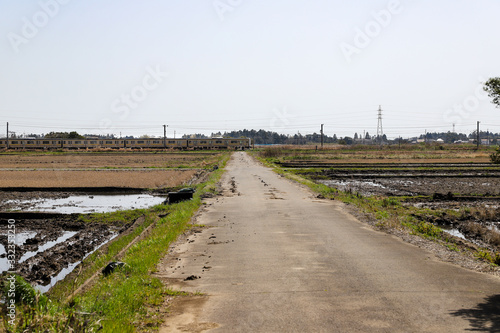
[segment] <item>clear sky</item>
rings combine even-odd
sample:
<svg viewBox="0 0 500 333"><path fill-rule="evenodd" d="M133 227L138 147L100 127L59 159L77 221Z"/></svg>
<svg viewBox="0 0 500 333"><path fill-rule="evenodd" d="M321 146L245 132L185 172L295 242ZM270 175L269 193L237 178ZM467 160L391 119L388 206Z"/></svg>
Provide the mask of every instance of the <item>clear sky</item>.
<svg viewBox="0 0 500 333"><path fill-rule="evenodd" d="M500 112L481 89L486 78L500 75L500 0L352 0L105 0L0 0L0 135L5 134L6 121L17 134L75 130L81 133L163 136L163 124L168 125L168 137L191 133L205 133L243 129L264 129L286 134L319 132L322 122L328 135L349 136L366 131L373 135L377 133L377 110L381 104L383 112L383 131L389 138L411 136L425 132L448 131L471 133L479 120L482 129L500 133Z"/></svg>

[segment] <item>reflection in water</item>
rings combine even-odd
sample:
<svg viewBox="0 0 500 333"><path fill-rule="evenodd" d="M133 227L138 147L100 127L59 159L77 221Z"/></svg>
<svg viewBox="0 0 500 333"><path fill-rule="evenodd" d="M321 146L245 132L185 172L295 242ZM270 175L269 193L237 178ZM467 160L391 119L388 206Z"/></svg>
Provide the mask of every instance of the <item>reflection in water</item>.
<svg viewBox="0 0 500 333"><path fill-rule="evenodd" d="M165 198L146 194L129 194L125 195L75 195L64 198L50 199L22 200L18 200L10 202L21 208L23 205L30 204L30 207L24 211L52 212L64 214L79 213L100 213L124 210L146 208L160 204L165 200Z"/></svg>

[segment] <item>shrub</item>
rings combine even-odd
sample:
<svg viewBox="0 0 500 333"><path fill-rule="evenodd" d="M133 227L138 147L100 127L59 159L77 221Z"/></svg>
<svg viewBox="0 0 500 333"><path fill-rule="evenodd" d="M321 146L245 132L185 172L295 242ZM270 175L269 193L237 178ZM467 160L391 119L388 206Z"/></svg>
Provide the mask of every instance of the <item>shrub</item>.
<svg viewBox="0 0 500 333"><path fill-rule="evenodd" d="M283 151L281 148L277 147L267 147L261 152L261 156L265 158L274 158L279 157L283 155Z"/></svg>
<svg viewBox="0 0 500 333"><path fill-rule="evenodd" d="M382 201L382 207L397 206L401 205L400 204L398 200L394 198L384 198Z"/></svg>
<svg viewBox="0 0 500 333"><path fill-rule="evenodd" d="M500 148L497 148L496 152L495 152L490 155L490 159L492 163L496 164L500 164Z"/></svg>

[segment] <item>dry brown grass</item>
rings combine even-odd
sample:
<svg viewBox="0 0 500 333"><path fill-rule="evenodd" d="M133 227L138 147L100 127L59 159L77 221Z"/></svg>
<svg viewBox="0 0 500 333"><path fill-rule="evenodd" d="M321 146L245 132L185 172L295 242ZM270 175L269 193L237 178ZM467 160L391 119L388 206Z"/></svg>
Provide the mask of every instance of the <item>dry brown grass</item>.
<svg viewBox="0 0 500 333"><path fill-rule="evenodd" d="M475 222L467 222L462 224L460 229L462 233L463 233L470 237L474 238L478 238L488 244L493 246L497 248L500 246L500 233L485 226Z"/></svg>
<svg viewBox="0 0 500 333"><path fill-rule="evenodd" d="M159 188L179 186L189 181L197 172L197 170L157 170L139 171L117 170L81 171L58 171L0 171L0 187L42 187L46 188L51 187L119 187L142 188Z"/></svg>
<svg viewBox="0 0 500 333"><path fill-rule="evenodd" d="M217 158L219 153L180 153L176 152L168 153L146 153L130 152L128 153L76 153L54 154L33 153L25 154L0 155L0 168L53 168L57 169L66 168L103 168L107 167L116 168L145 168L149 167L164 168L188 167L199 168L214 162Z"/></svg>

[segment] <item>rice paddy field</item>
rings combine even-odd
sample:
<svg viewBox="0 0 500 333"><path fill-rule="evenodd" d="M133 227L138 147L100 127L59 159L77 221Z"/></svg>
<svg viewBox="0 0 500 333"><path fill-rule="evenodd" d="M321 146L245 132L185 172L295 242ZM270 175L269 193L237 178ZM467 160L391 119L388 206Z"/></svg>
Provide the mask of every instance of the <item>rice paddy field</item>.
<svg viewBox="0 0 500 333"><path fill-rule="evenodd" d="M295 175L324 187L318 187L322 193L333 198L338 198L361 208L373 219L374 223L384 228L404 229L424 236L444 240L445 244L454 239L453 244L468 244L476 256L484 256L495 265L500 264L500 164L495 164L489 156L495 152L497 147L480 147L464 145L395 145L391 146L328 146L323 149L312 147L268 147L261 150L259 155L285 173Z"/></svg>
<svg viewBox="0 0 500 333"><path fill-rule="evenodd" d="M7 253L9 221L16 221L16 258L18 274L41 290L46 291L72 271L84 258L97 249L117 237L130 232L138 227L135 221L153 206L164 204L167 198L167 192L186 187L195 187L206 180L228 153L219 151L191 152L6 152L0 153L0 273L8 269Z"/></svg>

